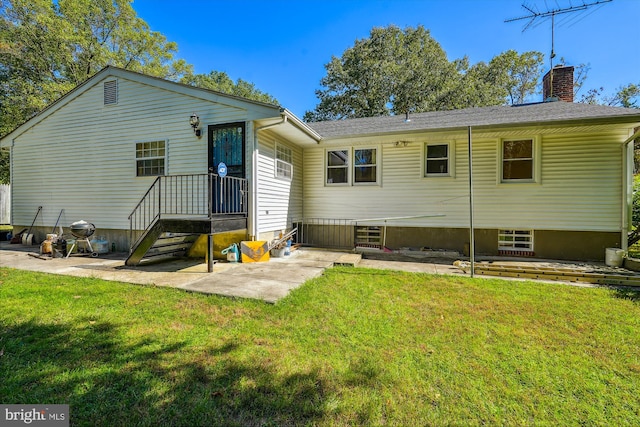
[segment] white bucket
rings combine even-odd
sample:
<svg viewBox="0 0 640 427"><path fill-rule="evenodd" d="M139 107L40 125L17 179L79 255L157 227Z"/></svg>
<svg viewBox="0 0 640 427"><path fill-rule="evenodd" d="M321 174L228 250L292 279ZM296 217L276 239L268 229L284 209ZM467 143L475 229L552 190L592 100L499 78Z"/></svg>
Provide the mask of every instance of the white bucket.
<svg viewBox="0 0 640 427"><path fill-rule="evenodd" d="M624 250L617 248L606 248L605 253L605 265L612 267L621 267L623 263L623 260L625 252Z"/></svg>

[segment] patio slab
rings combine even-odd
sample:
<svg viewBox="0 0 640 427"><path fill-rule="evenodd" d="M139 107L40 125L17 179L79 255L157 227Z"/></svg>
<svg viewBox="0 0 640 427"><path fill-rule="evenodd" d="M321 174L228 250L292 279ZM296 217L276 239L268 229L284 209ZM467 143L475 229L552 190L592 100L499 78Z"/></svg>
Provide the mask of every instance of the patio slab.
<svg viewBox="0 0 640 427"><path fill-rule="evenodd" d="M243 298L252 298L274 303L308 280L321 275L325 269L345 262L345 252L321 250L304 248L293 251L290 256L274 258L267 262L251 263L232 263L220 261L214 265L212 274L207 272L207 266L204 260L192 259L177 259L173 261L135 267L125 266L126 253L110 253L94 258L74 254L68 258L51 258L46 256L42 259L34 257L39 251L39 246L26 246L0 242L0 266L47 273L68 275L79 277L92 277L115 281L177 288L187 291ZM462 274L456 267L439 264L372 260L363 259L358 265L363 267L443 274Z"/></svg>

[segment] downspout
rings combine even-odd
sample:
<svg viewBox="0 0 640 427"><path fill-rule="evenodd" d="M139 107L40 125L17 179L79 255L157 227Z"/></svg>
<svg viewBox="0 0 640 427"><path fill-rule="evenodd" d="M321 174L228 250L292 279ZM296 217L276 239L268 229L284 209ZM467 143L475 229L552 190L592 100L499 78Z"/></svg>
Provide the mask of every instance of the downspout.
<svg viewBox="0 0 640 427"><path fill-rule="evenodd" d="M628 249L628 243L629 223L631 219L631 210L633 206L633 180L632 173L633 169L634 149L632 143L638 138L640 138L640 128L635 133L628 138L623 144L622 151L623 171L622 184L623 188L622 195L622 231L621 248L626 252Z"/></svg>
<svg viewBox="0 0 640 427"><path fill-rule="evenodd" d="M252 186L253 190L251 196L252 203L251 216L252 216L251 227L250 240L256 240L258 236L259 225L258 220L259 216L258 215L258 169L259 151L258 132L269 128L281 125L287 122L287 115L281 112L281 120L278 122L258 127L254 129L254 148L252 156Z"/></svg>
<svg viewBox="0 0 640 427"><path fill-rule="evenodd" d="M472 166L473 162L472 155L472 129L470 125L468 128L468 161L469 183L469 224L470 242L469 246L470 266L470 277L474 278L475 266L475 241L474 218L474 205L473 182L473 170Z"/></svg>

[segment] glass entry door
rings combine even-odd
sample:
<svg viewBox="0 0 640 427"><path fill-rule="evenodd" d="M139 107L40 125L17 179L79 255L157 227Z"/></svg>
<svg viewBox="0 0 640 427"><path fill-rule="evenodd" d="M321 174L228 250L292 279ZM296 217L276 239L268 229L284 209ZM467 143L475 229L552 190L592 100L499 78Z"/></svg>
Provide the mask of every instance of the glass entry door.
<svg viewBox="0 0 640 427"><path fill-rule="evenodd" d="M209 159L209 173L217 173L218 165L223 162L227 167L227 175L232 177L245 178L245 122L232 123L219 125L212 125L208 127Z"/></svg>

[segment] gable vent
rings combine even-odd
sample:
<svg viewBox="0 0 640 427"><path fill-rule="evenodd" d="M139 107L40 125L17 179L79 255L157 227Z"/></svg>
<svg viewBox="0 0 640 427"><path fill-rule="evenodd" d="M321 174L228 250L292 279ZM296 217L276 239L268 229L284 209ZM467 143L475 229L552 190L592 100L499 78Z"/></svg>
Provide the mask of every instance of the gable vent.
<svg viewBox="0 0 640 427"><path fill-rule="evenodd" d="M104 81L104 105L108 105L117 104L118 99L117 94L118 96L117 85L117 80L113 80L109 81Z"/></svg>

